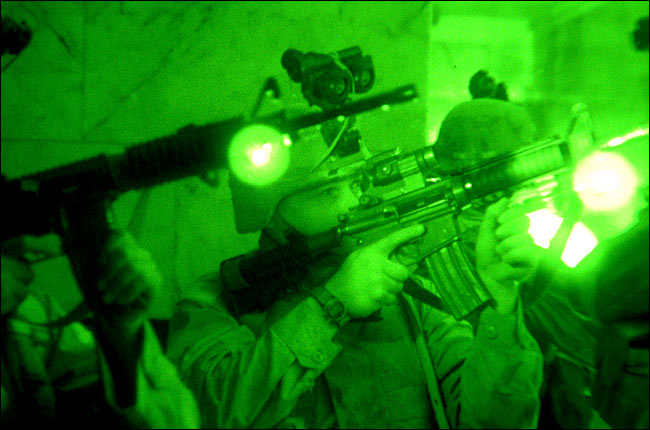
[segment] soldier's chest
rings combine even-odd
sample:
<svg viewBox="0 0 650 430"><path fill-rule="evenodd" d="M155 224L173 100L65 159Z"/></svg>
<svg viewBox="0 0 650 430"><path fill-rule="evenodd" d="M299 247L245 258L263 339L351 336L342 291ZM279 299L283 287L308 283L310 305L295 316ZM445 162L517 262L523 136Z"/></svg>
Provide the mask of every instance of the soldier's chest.
<svg viewBox="0 0 650 430"><path fill-rule="evenodd" d="M341 411L356 410L356 416L345 415L343 427L363 427L369 423L380 424L387 427L411 426L414 420L425 423L431 412L423 371L403 309L398 304L382 308L383 321L371 323L350 323L339 332L334 340L342 345L342 351L326 370L325 375L337 415L341 415Z"/></svg>

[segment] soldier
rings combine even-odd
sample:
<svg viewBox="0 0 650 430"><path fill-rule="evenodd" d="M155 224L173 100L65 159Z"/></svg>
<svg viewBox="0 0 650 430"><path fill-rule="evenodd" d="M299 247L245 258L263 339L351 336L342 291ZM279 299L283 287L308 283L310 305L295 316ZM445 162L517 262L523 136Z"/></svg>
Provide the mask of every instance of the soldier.
<svg viewBox="0 0 650 430"><path fill-rule="evenodd" d="M2 424L36 425L57 423L69 426L115 425L146 428L199 427L198 414L192 393L182 384L174 367L165 357L155 333L145 316L162 283L159 273L148 252L138 246L130 235L115 232L106 246L102 263L103 271L98 288L101 305L94 309L93 332L77 321L63 326L51 323L61 318L64 314L52 297L29 289L35 275L33 269L21 257L27 252L58 256L60 245L53 235L41 238L27 236L3 242L2 249Z"/></svg>
<svg viewBox="0 0 650 430"><path fill-rule="evenodd" d="M410 307L400 294L410 270L391 258L396 248L423 233L423 226L415 225L396 232L345 257L333 251L305 270L300 289L280 296L261 291L239 295L225 289L218 273L206 275L178 304L170 326L169 355L177 365L184 381L195 392L204 427L319 428L533 427L537 425L542 364L540 349L525 327L519 302L518 283L530 277L535 270L534 245L527 231L529 223L522 210L504 199L488 209L476 243L478 271L498 303L482 312L476 334L468 323L459 321L440 310L418 304ZM358 178L341 175L333 182L328 174L353 162L354 156L333 159L325 144L294 142L290 168L280 181L265 187L252 187L230 177L238 233L261 232L260 249L272 249L297 237L310 237L337 226L338 216L358 204L359 190ZM269 297L265 308L239 313L238 299ZM381 320L369 318L381 309ZM269 279L268 289L275 288ZM346 313L332 311L344 308Z"/></svg>

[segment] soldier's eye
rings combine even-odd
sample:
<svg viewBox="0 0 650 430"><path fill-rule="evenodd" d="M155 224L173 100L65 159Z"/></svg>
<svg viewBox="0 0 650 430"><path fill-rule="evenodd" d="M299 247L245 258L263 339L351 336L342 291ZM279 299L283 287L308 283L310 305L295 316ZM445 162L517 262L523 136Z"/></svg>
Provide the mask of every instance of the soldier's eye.
<svg viewBox="0 0 650 430"><path fill-rule="evenodd" d="M321 191L320 191L319 195L325 197L335 197L339 195L340 191L338 187L329 187Z"/></svg>

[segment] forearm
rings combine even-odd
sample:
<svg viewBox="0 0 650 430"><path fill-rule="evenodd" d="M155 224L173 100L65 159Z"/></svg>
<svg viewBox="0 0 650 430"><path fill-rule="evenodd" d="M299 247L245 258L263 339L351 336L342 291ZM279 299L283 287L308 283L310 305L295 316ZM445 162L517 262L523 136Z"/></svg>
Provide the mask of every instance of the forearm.
<svg viewBox="0 0 650 430"><path fill-rule="evenodd" d="M513 314L500 314L488 308L480 317L478 329L471 352L466 359L461 372L460 389L460 426L482 428L536 428L539 412L539 391L541 387L543 359L537 344L525 328L519 308Z"/></svg>
<svg viewBox="0 0 650 430"><path fill-rule="evenodd" d="M106 337L114 340L108 348L100 347L100 363L107 402L127 426L139 428L197 428L199 424L199 415L197 406L192 394L181 381L175 368L164 355L156 334L149 323L144 322L133 338L114 341L119 331L114 331ZM129 353L128 346L135 348Z"/></svg>
<svg viewBox="0 0 650 430"><path fill-rule="evenodd" d="M137 324L125 325L99 317L96 320L96 337L112 379L115 392L116 407L124 408L133 407L137 399L137 380L138 366L142 353L144 342L144 322Z"/></svg>
<svg viewBox="0 0 650 430"><path fill-rule="evenodd" d="M186 303L176 311L175 320L188 319L189 323L181 330L175 330L171 335L172 347L178 355L182 378L194 393L201 408L202 421L204 425L232 428L249 427L269 427L277 424L292 410L300 396L312 386L314 381L338 353L338 349L331 341L337 329L323 317L318 304L314 299L309 298L302 301L289 312L266 328L256 338L247 327L238 325L236 321L216 308L195 306ZM182 339L192 337L193 321L201 320L212 326L200 340L184 346Z"/></svg>

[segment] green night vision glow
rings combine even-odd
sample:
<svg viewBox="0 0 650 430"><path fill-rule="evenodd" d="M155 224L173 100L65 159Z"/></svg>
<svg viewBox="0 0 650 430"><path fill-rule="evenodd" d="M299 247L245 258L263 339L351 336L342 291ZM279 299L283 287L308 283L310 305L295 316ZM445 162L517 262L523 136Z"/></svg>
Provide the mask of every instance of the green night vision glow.
<svg viewBox="0 0 650 430"><path fill-rule="evenodd" d="M567 266L574 268L590 253L591 253L598 243L596 236L583 223L579 222L573 228L570 234L562 254L561 259ZM546 208L537 211L527 214L530 220L529 234L533 237L535 244L543 248L548 249L552 240L561 226L563 219Z"/></svg>
<svg viewBox="0 0 650 430"><path fill-rule="evenodd" d="M228 153L229 166L234 175L243 182L255 186L266 186L278 180L286 171L289 165L291 140L288 136L281 133L275 129L265 125L255 124L244 127L232 139Z"/></svg>
<svg viewBox="0 0 650 430"><path fill-rule="evenodd" d="M255 166L260 167L265 165L269 162L271 154L272 149L272 145L269 143L265 143L260 147L251 150L249 155L250 159Z"/></svg>
<svg viewBox="0 0 650 430"><path fill-rule="evenodd" d="M625 135L614 138L608 141L606 145L608 147L615 147L625 143L630 140L637 137L644 136L649 134L649 129L646 127L642 127Z"/></svg>
<svg viewBox="0 0 650 430"><path fill-rule="evenodd" d="M562 254L561 259L567 266L574 268L595 248L598 243L597 239L593 232L582 223L579 222L575 225L570 234Z"/></svg>
<svg viewBox="0 0 650 430"><path fill-rule="evenodd" d="M634 167L621 155L613 153L596 152L584 159L578 164L573 181L575 191L578 193L586 208L595 211L607 211L619 209L627 204L635 196L638 180Z"/></svg>
<svg viewBox="0 0 650 430"><path fill-rule="evenodd" d="M528 232L532 237L535 244L545 249L548 249L551 241L557 232L562 222L562 218L547 209L542 209L525 215L527 215L530 220L530 226Z"/></svg>

